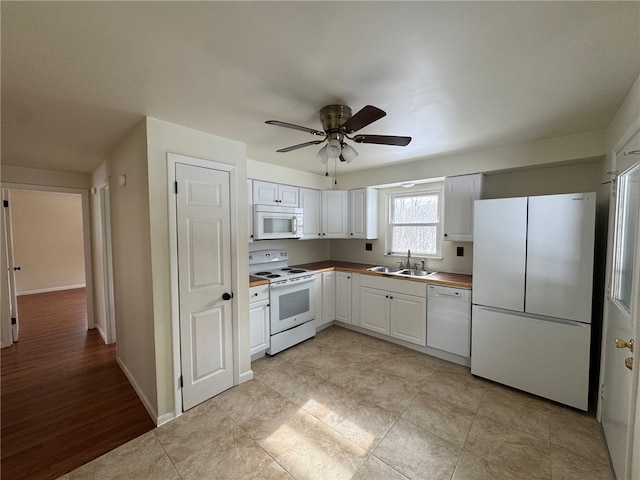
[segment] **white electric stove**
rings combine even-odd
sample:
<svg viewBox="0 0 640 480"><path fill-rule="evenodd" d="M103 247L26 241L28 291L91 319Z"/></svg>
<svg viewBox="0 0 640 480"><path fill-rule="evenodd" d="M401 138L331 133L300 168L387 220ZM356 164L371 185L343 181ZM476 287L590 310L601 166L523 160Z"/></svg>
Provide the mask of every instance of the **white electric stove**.
<svg viewBox="0 0 640 480"><path fill-rule="evenodd" d="M249 253L249 274L269 280L270 290L270 346L266 351L268 355L273 355L307 339L315 336L315 326L313 321L315 317L315 275L313 271L288 267L288 255L286 250L260 250Z"/></svg>

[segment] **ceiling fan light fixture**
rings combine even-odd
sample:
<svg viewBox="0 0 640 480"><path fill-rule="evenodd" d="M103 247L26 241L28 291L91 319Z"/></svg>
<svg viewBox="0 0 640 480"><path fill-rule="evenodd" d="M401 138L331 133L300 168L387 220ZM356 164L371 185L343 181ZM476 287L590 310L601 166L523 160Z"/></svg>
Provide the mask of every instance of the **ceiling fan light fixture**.
<svg viewBox="0 0 640 480"><path fill-rule="evenodd" d="M345 162L349 163L353 160L358 156L358 152L351 146L347 144L344 144L342 148L341 154L342 160L343 158Z"/></svg>
<svg viewBox="0 0 640 480"><path fill-rule="evenodd" d="M316 158L320 163L325 164L328 162L327 149L327 144L320 149L316 155Z"/></svg>
<svg viewBox="0 0 640 480"><path fill-rule="evenodd" d="M336 139L332 139L327 143L326 148L326 153L328 158L333 159L339 157L341 153L342 148L341 147L340 141Z"/></svg>

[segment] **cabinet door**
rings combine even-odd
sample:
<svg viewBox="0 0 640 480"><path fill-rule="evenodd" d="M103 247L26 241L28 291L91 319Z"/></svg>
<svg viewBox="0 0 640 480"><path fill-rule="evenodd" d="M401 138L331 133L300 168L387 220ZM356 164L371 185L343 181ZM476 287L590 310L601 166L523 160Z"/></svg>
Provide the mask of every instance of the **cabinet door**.
<svg viewBox="0 0 640 480"><path fill-rule="evenodd" d="M335 320L335 312L336 308L335 295L335 272L325 272L322 274L323 292L323 324L325 324Z"/></svg>
<svg viewBox="0 0 640 480"><path fill-rule="evenodd" d="M352 300L351 285L351 274L344 272L336 272L336 320L350 324L351 322L351 304Z"/></svg>
<svg viewBox="0 0 640 480"><path fill-rule="evenodd" d="M444 239L455 241L473 241L474 209L474 201L481 198L483 187L484 175L479 174L445 178L444 203Z"/></svg>
<svg viewBox="0 0 640 480"><path fill-rule="evenodd" d="M303 210L303 235L302 239L316 239L321 238L321 220L322 194L320 190L303 188L299 188L299 196L300 206Z"/></svg>
<svg viewBox="0 0 640 480"><path fill-rule="evenodd" d="M315 284L315 318L313 322L316 329L319 329L323 324L324 314L323 312L324 306L323 295L324 297L323 288L323 273L317 273L314 278Z"/></svg>
<svg viewBox="0 0 640 480"><path fill-rule="evenodd" d="M328 190L322 192L322 238L347 238L348 208L348 191L336 190Z"/></svg>
<svg viewBox="0 0 640 480"><path fill-rule="evenodd" d="M349 209L350 213L349 218L349 238L360 238L373 239L377 238L377 234L378 190L371 188L358 189L350 190L350 194Z"/></svg>
<svg viewBox="0 0 640 480"><path fill-rule="evenodd" d="M422 346L426 346L426 326L427 322L426 309L426 298L396 293L390 293L390 336Z"/></svg>
<svg viewBox="0 0 640 480"><path fill-rule="evenodd" d="M250 305L250 354L252 355L264 352L269 346L270 333L269 326L270 314L268 301L262 301Z"/></svg>
<svg viewBox="0 0 640 480"><path fill-rule="evenodd" d="M278 196L278 185L274 183L266 182L257 180L253 180L253 200L255 204L277 204Z"/></svg>
<svg viewBox="0 0 640 480"><path fill-rule="evenodd" d="M288 185L278 184L278 196L279 204L283 206L295 207L299 207L299 187Z"/></svg>
<svg viewBox="0 0 640 480"><path fill-rule="evenodd" d="M360 294L360 326L367 329L389 336L389 295L387 292L367 287L361 287Z"/></svg>

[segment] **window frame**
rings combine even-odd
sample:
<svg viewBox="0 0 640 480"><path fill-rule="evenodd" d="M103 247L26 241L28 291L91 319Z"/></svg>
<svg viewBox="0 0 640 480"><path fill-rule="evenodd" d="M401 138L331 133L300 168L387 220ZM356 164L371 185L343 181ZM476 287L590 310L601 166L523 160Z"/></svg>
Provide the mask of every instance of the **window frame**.
<svg viewBox="0 0 640 480"><path fill-rule="evenodd" d="M386 247L387 255L392 256L405 256L407 252L393 251L392 247L393 231L394 226L398 225L407 226L435 226L436 230L436 249L435 253L427 253L411 250L411 255L422 258L442 259L442 248L443 208L443 188L430 188L428 189L422 189L405 192L389 192L387 195L387 218L386 241ZM411 223L393 223L394 208L393 205L395 199L401 197L419 197L422 196L436 196L438 204L437 211L437 222Z"/></svg>

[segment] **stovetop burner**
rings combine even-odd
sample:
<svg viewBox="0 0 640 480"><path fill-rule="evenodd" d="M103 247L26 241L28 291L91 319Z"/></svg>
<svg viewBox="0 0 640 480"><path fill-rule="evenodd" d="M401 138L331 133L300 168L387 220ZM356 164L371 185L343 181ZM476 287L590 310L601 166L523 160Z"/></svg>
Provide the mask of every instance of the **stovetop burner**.
<svg viewBox="0 0 640 480"><path fill-rule="evenodd" d="M252 275L275 281L280 283L309 275L313 275L313 272L298 268L288 266L288 256L286 251L278 250L262 250L258 251L250 252L249 259L249 273Z"/></svg>

